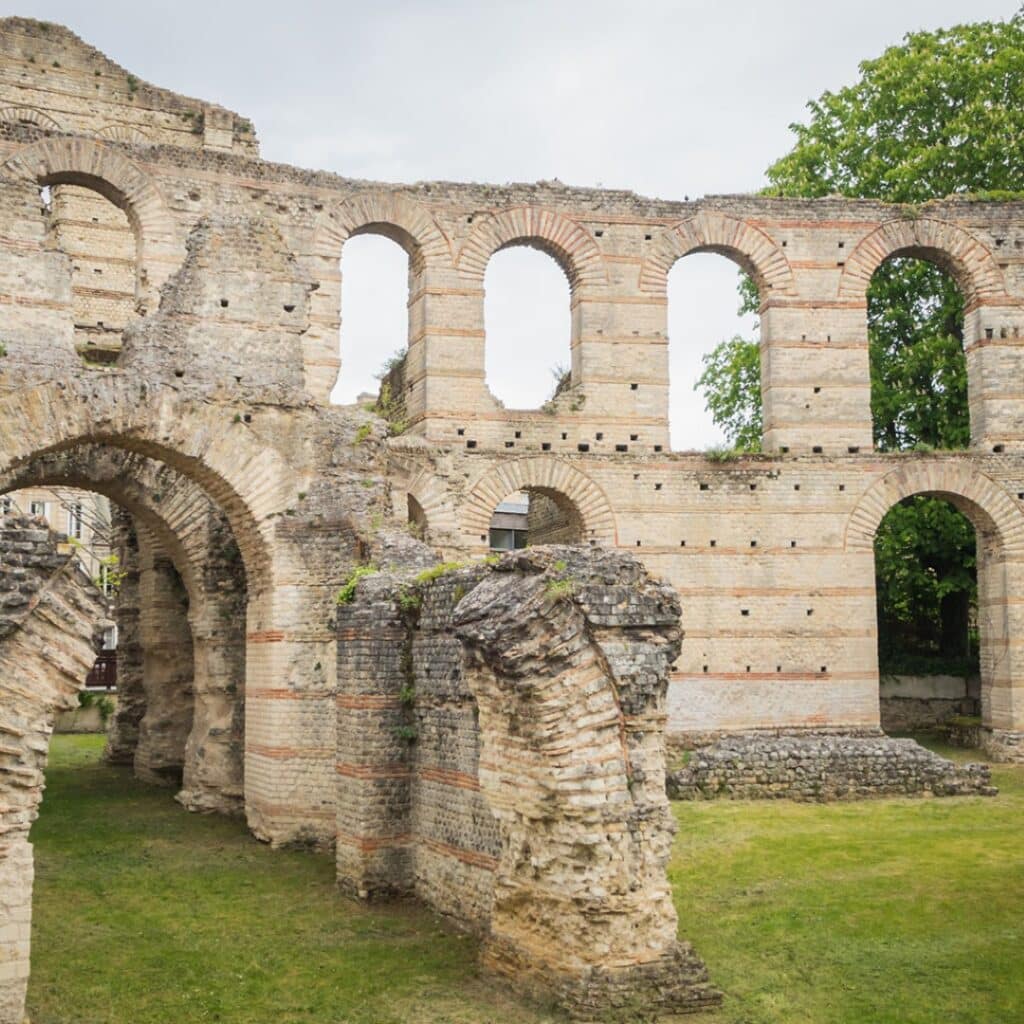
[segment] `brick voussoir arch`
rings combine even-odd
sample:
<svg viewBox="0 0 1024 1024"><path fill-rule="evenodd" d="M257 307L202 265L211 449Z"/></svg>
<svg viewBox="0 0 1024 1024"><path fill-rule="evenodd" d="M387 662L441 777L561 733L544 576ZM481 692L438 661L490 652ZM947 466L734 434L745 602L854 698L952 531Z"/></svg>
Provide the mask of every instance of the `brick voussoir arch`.
<svg viewBox="0 0 1024 1024"><path fill-rule="evenodd" d="M274 517L284 511L295 492L305 486L291 466L239 424L225 427L224 410L189 401L170 388L148 388L117 375L100 379L49 384L13 392L0 399L0 436L5 437L5 449L0 459L0 472L14 470L44 454L63 451L87 443L103 444L139 454L164 463L198 485L229 520L251 581L269 582Z"/></svg>
<svg viewBox="0 0 1024 1024"><path fill-rule="evenodd" d="M391 238L408 253L414 273L437 261L451 265L451 250L447 239L437 224L428 208L399 193L373 191L354 196L323 210L313 229L313 256L334 260L339 259L345 242L354 235L372 233Z"/></svg>
<svg viewBox="0 0 1024 1024"><path fill-rule="evenodd" d="M930 260L952 275L957 282L969 306L994 300L1005 301L1007 297L1003 275L992 253L980 240L958 225L930 217L914 219L903 218L886 221L859 242L847 258L839 284L838 295L841 300L863 300L872 277L880 265L891 256L901 254Z"/></svg>
<svg viewBox="0 0 1024 1024"><path fill-rule="evenodd" d="M162 491L153 485L165 480L168 473L182 482L174 485L176 494L181 487L186 491L184 501L205 511L211 502L199 486L151 459L134 452L108 446L87 444L39 455L20 465L0 473L0 490L7 491L30 487L72 487L102 494L129 512L146 527L169 556L182 578L192 604L197 606L202 596L202 575L208 551L205 542L196 545L197 536L190 528L188 511L180 500L170 505L162 496Z"/></svg>
<svg viewBox="0 0 1024 1024"><path fill-rule="evenodd" d="M613 547L617 542L617 528L611 505L602 489L579 469L558 458L530 457L497 464L483 474L474 484L463 505L462 531L473 545L479 544L478 538L487 535L492 514L496 506L510 494L523 490L539 490L563 496L570 501L580 515L585 541Z"/></svg>
<svg viewBox="0 0 1024 1024"><path fill-rule="evenodd" d="M640 272L640 286L643 291L658 295L666 294L668 274L678 260L693 252L714 252L730 258L753 278L764 302L770 294L794 292L793 275L788 259L781 248L761 229L738 218L715 211L702 211L696 215L665 229L657 235Z"/></svg>
<svg viewBox="0 0 1024 1024"><path fill-rule="evenodd" d="M110 144L86 138L52 137L29 144L16 151L3 165L2 172L14 178L42 185L76 184L98 192L125 212L136 236L140 286L149 306L155 309L160 287L183 260L185 255L184 241L177 236L174 220L161 193L148 175Z"/></svg>
<svg viewBox="0 0 1024 1024"><path fill-rule="evenodd" d="M964 463L944 461L914 462L891 471L876 481L861 497L847 522L844 544L847 551L872 551L876 530L887 512L905 498L919 494L929 494L946 499L966 513L978 524L979 514L983 523L995 530L1004 555L1024 556L1024 516L1008 493L988 476Z"/></svg>
<svg viewBox="0 0 1024 1024"><path fill-rule="evenodd" d="M552 256L563 270L573 290L603 287L608 282L607 269L600 250L591 233L576 221L555 211L541 207L523 206L489 214L475 221L472 230L460 249L457 262L460 273L466 278L483 281L489 261L496 252L517 245L531 246Z"/></svg>

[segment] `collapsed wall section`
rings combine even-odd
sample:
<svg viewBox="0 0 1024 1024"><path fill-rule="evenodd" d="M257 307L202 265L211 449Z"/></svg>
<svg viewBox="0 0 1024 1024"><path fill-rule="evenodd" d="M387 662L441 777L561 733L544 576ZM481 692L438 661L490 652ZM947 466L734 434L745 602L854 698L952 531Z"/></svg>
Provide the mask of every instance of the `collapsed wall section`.
<svg viewBox="0 0 1024 1024"><path fill-rule="evenodd" d="M0 519L0 1024L21 1024L29 969L33 859L28 834L41 800L49 741L58 712L76 707L76 695L94 661L97 628L107 614L100 593L83 574L73 549L59 550L55 538L42 521L24 517Z"/></svg>
<svg viewBox="0 0 1024 1024"><path fill-rule="evenodd" d="M696 954L676 937L677 921L665 872L674 828L665 793L664 730L668 669L680 649L679 605L671 589L653 581L630 555L577 548L530 548L475 567L438 567L411 578L371 571L342 590L338 616L338 879L343 888L362 897L391 893L411 893L482 936L484 965L521 985L557 999L575 1015L679 1012L714 1004L719 998Z"/></svg>

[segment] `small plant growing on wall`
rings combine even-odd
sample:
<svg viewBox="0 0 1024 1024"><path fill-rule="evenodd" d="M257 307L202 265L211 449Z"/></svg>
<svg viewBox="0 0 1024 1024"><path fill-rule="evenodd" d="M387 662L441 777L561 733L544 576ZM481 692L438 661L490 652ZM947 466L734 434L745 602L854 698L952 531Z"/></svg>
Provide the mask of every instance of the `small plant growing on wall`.
<svg viewBox="0 0 1024 1024"><path fill-rule="evenodd" d="M351 603L354 599L359 581L366 576L374 574L378 571L373 565L360 565L353 568L346 580L336 595L336 604L340 606Z"/></svg>

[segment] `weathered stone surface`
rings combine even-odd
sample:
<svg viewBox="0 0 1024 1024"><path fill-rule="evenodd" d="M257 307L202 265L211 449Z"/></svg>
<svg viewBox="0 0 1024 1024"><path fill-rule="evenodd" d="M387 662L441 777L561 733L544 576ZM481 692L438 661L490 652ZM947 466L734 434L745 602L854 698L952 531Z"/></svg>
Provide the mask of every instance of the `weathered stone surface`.
<svg viewBox="0 0 1024 1024"><path fill-rule="evenodd" d="M1024 512L1024 346L1024 203L950 199L911 209L869 201L729 195L682 202L546 182L507 185L367 182L260 161L252 125L226 109L144 84L60 26L8 18L0 25L0 490L27 483L95 487L129 512L135 529L181 579L176 601L158 600L142 565L130 569L122 601L124 697L109 753L182 779L180 798L187 807L245 814L253 834L276 845L336 846L340 878L357 894L408 890L486 933L493 963L559 989L581 1014L645 988L651 1006L703 1002L700 967L676 947L660 863L667 852L661 738L758 730L871 733L880 726L872 537L887 509L913 494L938 494L960 507L976 526L981 609L981 709L984 741L994 757L1024 758ZM964 452L888 454L872 452L865 288L885 258L923 253L952 270L964 294L972 441ZM667 277L675 261L700 250L724 254L751 273L760 291L765 455L724 461L668 450ZM486 387L483 279L492 254L517 243L544 249L567 273L573 371L545 410L507 410ZM395 238L409 255L408 353L390 377L389 417L328 403L339 370L340 257L348 238L368 231ZM657 587L624 561L607 564L607 578L565 553L582 584L546 590L559 570L529 560L446 575L424 590L416 622L392 592L432 560L484 556L494 506L517 490L531 494L533 537L628 551L666 582ZM335 619L334 595L353 567L372 563L392 578L363 583L369 604ZM591 890L652 940L642 951L592 909ZM523 801L511 800L502 763L490 755L522 758ZM25 607L15 585L0 592L0 610ZM691 638L676 651L674 600ZM541 919L548 910L565 923L566 943ZM593 759L571 745L584 733L595 743ZM682 962L681 990L664 972ZM463 619L479 604L496 616Z"/></svg>
<svg viewBox="0 0 1024 1024"><path fill-rule="evenodd" d="M674 799L787 799L811 801L849 800L883 796L996 796L987 764L958 765L924 748L910 738L826 736L728 737L693 752L687 765L668 773L668 792Z"/></svg>
<svg viewBox="0 0 1024 1024"><path fill-rule="evenodd" d="M679 604L671 588L653 581L631 555L555 545L509 554L492 565L430 572L419 578L381 573L362 579L353 601L339 608L338 867L341 885L361 896L408 891L483 933L485 965L549 996L553 993L575 1014L630 1019L638 1006L667 1013L714 1004L719 997L697 955L676 937L676 916L665 873L674 827L664 790L664 708L668 670L680 647Z"/></svg>
<svg viewBox="0 0 1024 1024"><path fill-rule="evenodd" d="M0 518L0 824L0 1024L21 1024L29 967L33 862L28 833L42 795L44 770L49 741L58 712L76 707L76 696L94 659L100 625L106 618L106 607L98 591L82 572L72 549L58 550L57 539L41 521L22 517Z"/></svg>

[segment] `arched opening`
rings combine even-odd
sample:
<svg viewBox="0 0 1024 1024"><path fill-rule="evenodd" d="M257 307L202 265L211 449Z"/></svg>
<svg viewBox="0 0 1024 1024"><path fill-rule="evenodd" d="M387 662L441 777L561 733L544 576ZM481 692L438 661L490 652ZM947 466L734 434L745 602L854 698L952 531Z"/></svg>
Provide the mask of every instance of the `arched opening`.
<svg viewBox="0 0 1024 1024"><path fill-rule="evenodd" d="M974 527L965 515L940 498L919 494L892 508L880 525L875 540L880 670L883 681L883 726L897 729L935 727L945 718L978 712L977 548ZM873 429L876 447L881 451L958 449L966 447L970 438L966 359L963 348L964 298L940 253L902 250L879 265L868 289L868 323Z"/></svg>
<svg viewBox="0 0 1024 1024"><path fill-rule="evenodd" d="M943 496L919 494L907 498L890 508L877 528L874 543L881 725L888 732L932 731L947 725L951 719L981 716L981 646L991 642L991 630L978 606L979 572L985 558L979 558L976 531L970 517Z"/></svg>
<svg viewBox="0 0 1024 1024"><path fill-rule="evenodd" d="M762 428L757 288L744 270L741 274L737 291L736 256L700 250L677 261L668 276L668 314L669 418L671 442L673 450L703 450L719 448L760 451Z"/></svg>
<svg viewBox="0 0 1024 1024"><path fill-rule="evenodd" d="M47 244L69 256L71 277L71 296L75 346L84 362L96 364L115 363L120 352L122 332L137 315L138 243L127 213L97 189L69 183L56 183L40 188L41 199L47 220Z"/></svg>
<svg viewBox="0 0 1024 1024"><path fill-rule="evenodd" d="M966 357L964 351L964 295L943 255L929 250L900 250L884 261L874 272L867 293L867 308L873 429L876 447L882 451L963 449L968 445L970 437Z"/></svg>
<svg viewBox="0 0 1024 1024"><path fill-rule="evenodd" d="M490 521L488 542L490 550L496 552L520 549L531 545L552 544L582 544L585 540L584 524L578 508L567 496L556 490L540 487L529 487L506 496L495 508Z"/></svg>
<svg viewBox="0 0 1024 1024"><path fill-rule="evenodd" d="M485 275L485 372L489 392L507 408L519 410L537 409L569 388L573 379L572 323L569 285L564 272L552 256L524 242L512 245L495 253L488 262Z"/></svg>
<svg viewBox="0 0 1024 1024"><path fill-rule="evenodd" d="M342 282L341 292L340 373L331 394L331 404L352 404L358 402L377 402L383 380L405 357L410 332L408 307L412 284L412 269L407 247L382 230L366 230L345 241L341 260Z"/></svg>

